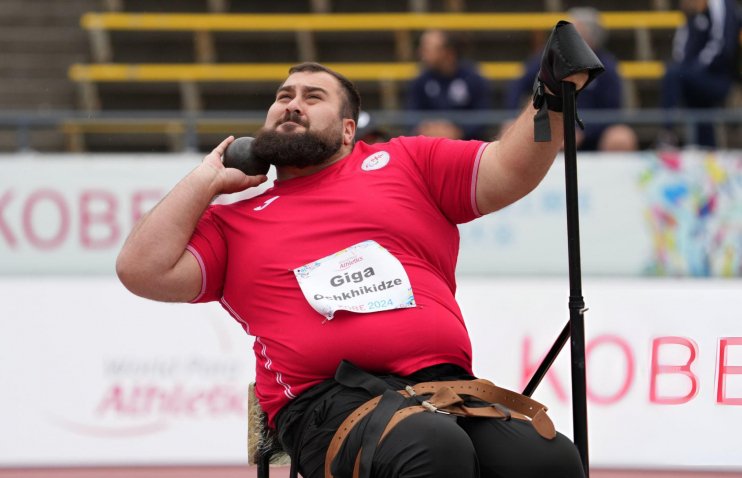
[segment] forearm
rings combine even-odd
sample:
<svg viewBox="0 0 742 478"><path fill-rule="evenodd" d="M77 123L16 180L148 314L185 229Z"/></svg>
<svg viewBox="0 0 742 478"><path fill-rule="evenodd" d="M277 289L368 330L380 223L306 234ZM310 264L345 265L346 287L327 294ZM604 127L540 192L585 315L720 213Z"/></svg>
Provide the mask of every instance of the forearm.
<svg viewBox="0 0 742 478"><path fill-rule="evenodd" d="M534 142L534 116L537 110L529 104L521 113L515 121L504 133L499 141L492 143L485 149L480 165L476 192L478 208L483 215L500 209L523 197L535 188L547 173L561 147L563 139L563 117L561 113L548 111L552 138L550 142Z"/></svg>

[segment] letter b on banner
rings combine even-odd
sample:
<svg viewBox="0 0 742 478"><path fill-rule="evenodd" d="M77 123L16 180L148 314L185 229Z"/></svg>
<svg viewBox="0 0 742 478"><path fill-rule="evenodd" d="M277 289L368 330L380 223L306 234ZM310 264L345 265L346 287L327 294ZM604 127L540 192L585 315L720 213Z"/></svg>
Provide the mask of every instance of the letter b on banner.
<svg viewBox="0 0 742 478"><path fill-rule="evenodd" d="M687 338L670 336L655 338L652 342L650 397L650 402L658 404L681 404L692 400L698 392L698 378L691 370L691 365L695 360L698 354L698 348L695 342ZM659 375L665 375L665 383L675 389L679 388L677 384L680 377L686 377L690 384L690 390L684 395L668 395L660 396L658 390L659 386L658 379ZM678 353L688 356L681 365L660 364L660 351L663 347L671 356L673 361L678 361L677 357Z"/></svg>

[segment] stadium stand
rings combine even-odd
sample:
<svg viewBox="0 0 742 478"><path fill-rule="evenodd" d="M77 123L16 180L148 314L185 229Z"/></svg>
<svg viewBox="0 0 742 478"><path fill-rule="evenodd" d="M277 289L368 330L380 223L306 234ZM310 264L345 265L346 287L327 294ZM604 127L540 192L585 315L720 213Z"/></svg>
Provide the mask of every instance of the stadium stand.
<svg viewBox="0 0 742 478"><path fill-rule="evenodd" d="M29 136L37 150L59 150L63 144L60 132L51 128L22 130L15 125L21 121L29 121L14 112L23 111L31 115L50 115L57 111L75 110L77 100L76 87L67 79L67 70L70 64L88 59L88 42L85 32L79 28L79 18L86 12L100 8L99 0L72 0L61 2L54 0L3 0L0 4L0 120L0 151L13 151L19 142L17 137L22 134Z"/></svg>
<svg viewBox="0 0 742 478"><path fill-rule="evenodd" d="M539 48L550 28L566 9L580 3L563 0L545 0L541 2L498 2L497 6L482 0L423 0L364 2L345 0L301 0L281 2L210 0L187 0L176 2L141 0L74 0L61 16L64 26L56 26L74 41L73 54L54 60L69 65L66 81L55 82L65 95L55 95L61 107L79 112L63 121L56 133L64 138L62 147L72 150L179 150L183 148L203 148L227 133L249 134L259 125L259 118L234 118L237 112L263 111L271 102L277 81L283 78L289 65L310 59L334 65L358 83L367 110L399 111L407 81L416 74L415 46L418 35L425 28L435 27L466 32L469 58L479 61L484 75L492 81L498 105L505 82L521 73L522 61ZM615 1L592 2L603 10L603 20L610 33L607 47L619 57L627 91L626 110L657 108L658 81L663 72L663 60L669 55L673 30L683 19L668 0L626 0L621 11L615 10ZM13 3L20 12L25 1L9 0L4 8ZM40 0L39 11L55 2Z"/></svg>

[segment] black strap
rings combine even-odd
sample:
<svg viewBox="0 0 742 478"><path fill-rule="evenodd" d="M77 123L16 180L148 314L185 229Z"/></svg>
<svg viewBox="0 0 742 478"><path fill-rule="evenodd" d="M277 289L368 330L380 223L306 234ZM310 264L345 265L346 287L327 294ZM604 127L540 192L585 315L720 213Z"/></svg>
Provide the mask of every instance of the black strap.
<svg viewBox="0 0 742 478"><path fill-rule="evenodd" d="M534 142L551 142L551 131L548 114L548 110L558 112L562 112L562 107L563 103L562 98L547 93L543 93L543 99L534 118ZM575 106L575 119L581 130L584 130L584 125L577 112Z"/></svg>
<svg viewBox="0 0 742 478"><path fill-rule="evenodd" d="M381 379L357 367L349 361L343 360L336 369L335 380L339 383L347 387L354 388L360 388L366 390L373 397L381 395L388 390L393 390L393 388Z"/></svg>
<svg viewBox="0 0 742 478"><path fill-rule="evenodd" d="M382 398L377 406L371 414L364 433L361 448L359 478L370 478L373 457L382 434L395 412L401 407L405 400L401 394L387 389L383 394Z"/></svg>
<svg viewBox="0 0 742 478"><path fill-rule="evenodd" d="M340 453L331 465L332 476L351 476L358 452L360 446L360 478L370 478L373 457L380 438L386 426L396 411L404 405L405 398L383 380L359 368L350 362L343 359L336 371L335 380L346 387L363 389L368 392L371 397L382 395L380 402L365 421L357 426L353 432L361 434L362 438L357 448L344 450L343 455L350 458L349 463L340 459Z"/></svg>
<svg viewBox="0 0 742 478"><path fill-rule="evenodd" d="M546 101L540 107L534 117L534 142L551 142L551 131Z"/></svg>

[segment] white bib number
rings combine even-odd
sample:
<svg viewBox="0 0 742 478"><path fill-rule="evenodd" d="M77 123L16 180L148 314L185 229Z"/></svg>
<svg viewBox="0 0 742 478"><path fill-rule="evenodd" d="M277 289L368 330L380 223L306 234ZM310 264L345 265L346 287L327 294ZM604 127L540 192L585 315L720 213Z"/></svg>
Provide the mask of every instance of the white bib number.
<svg viewBox="0 0 742 478"><path fill-rule="evenodd" d="M410 282L405 270L399 260L372 239L352 246L326 257L319 259L294 270L300 287L309 304L319 313L331 321L337 310L343 310L360 313L369 313L400 308L408 308L416 306Z"/></svg>

